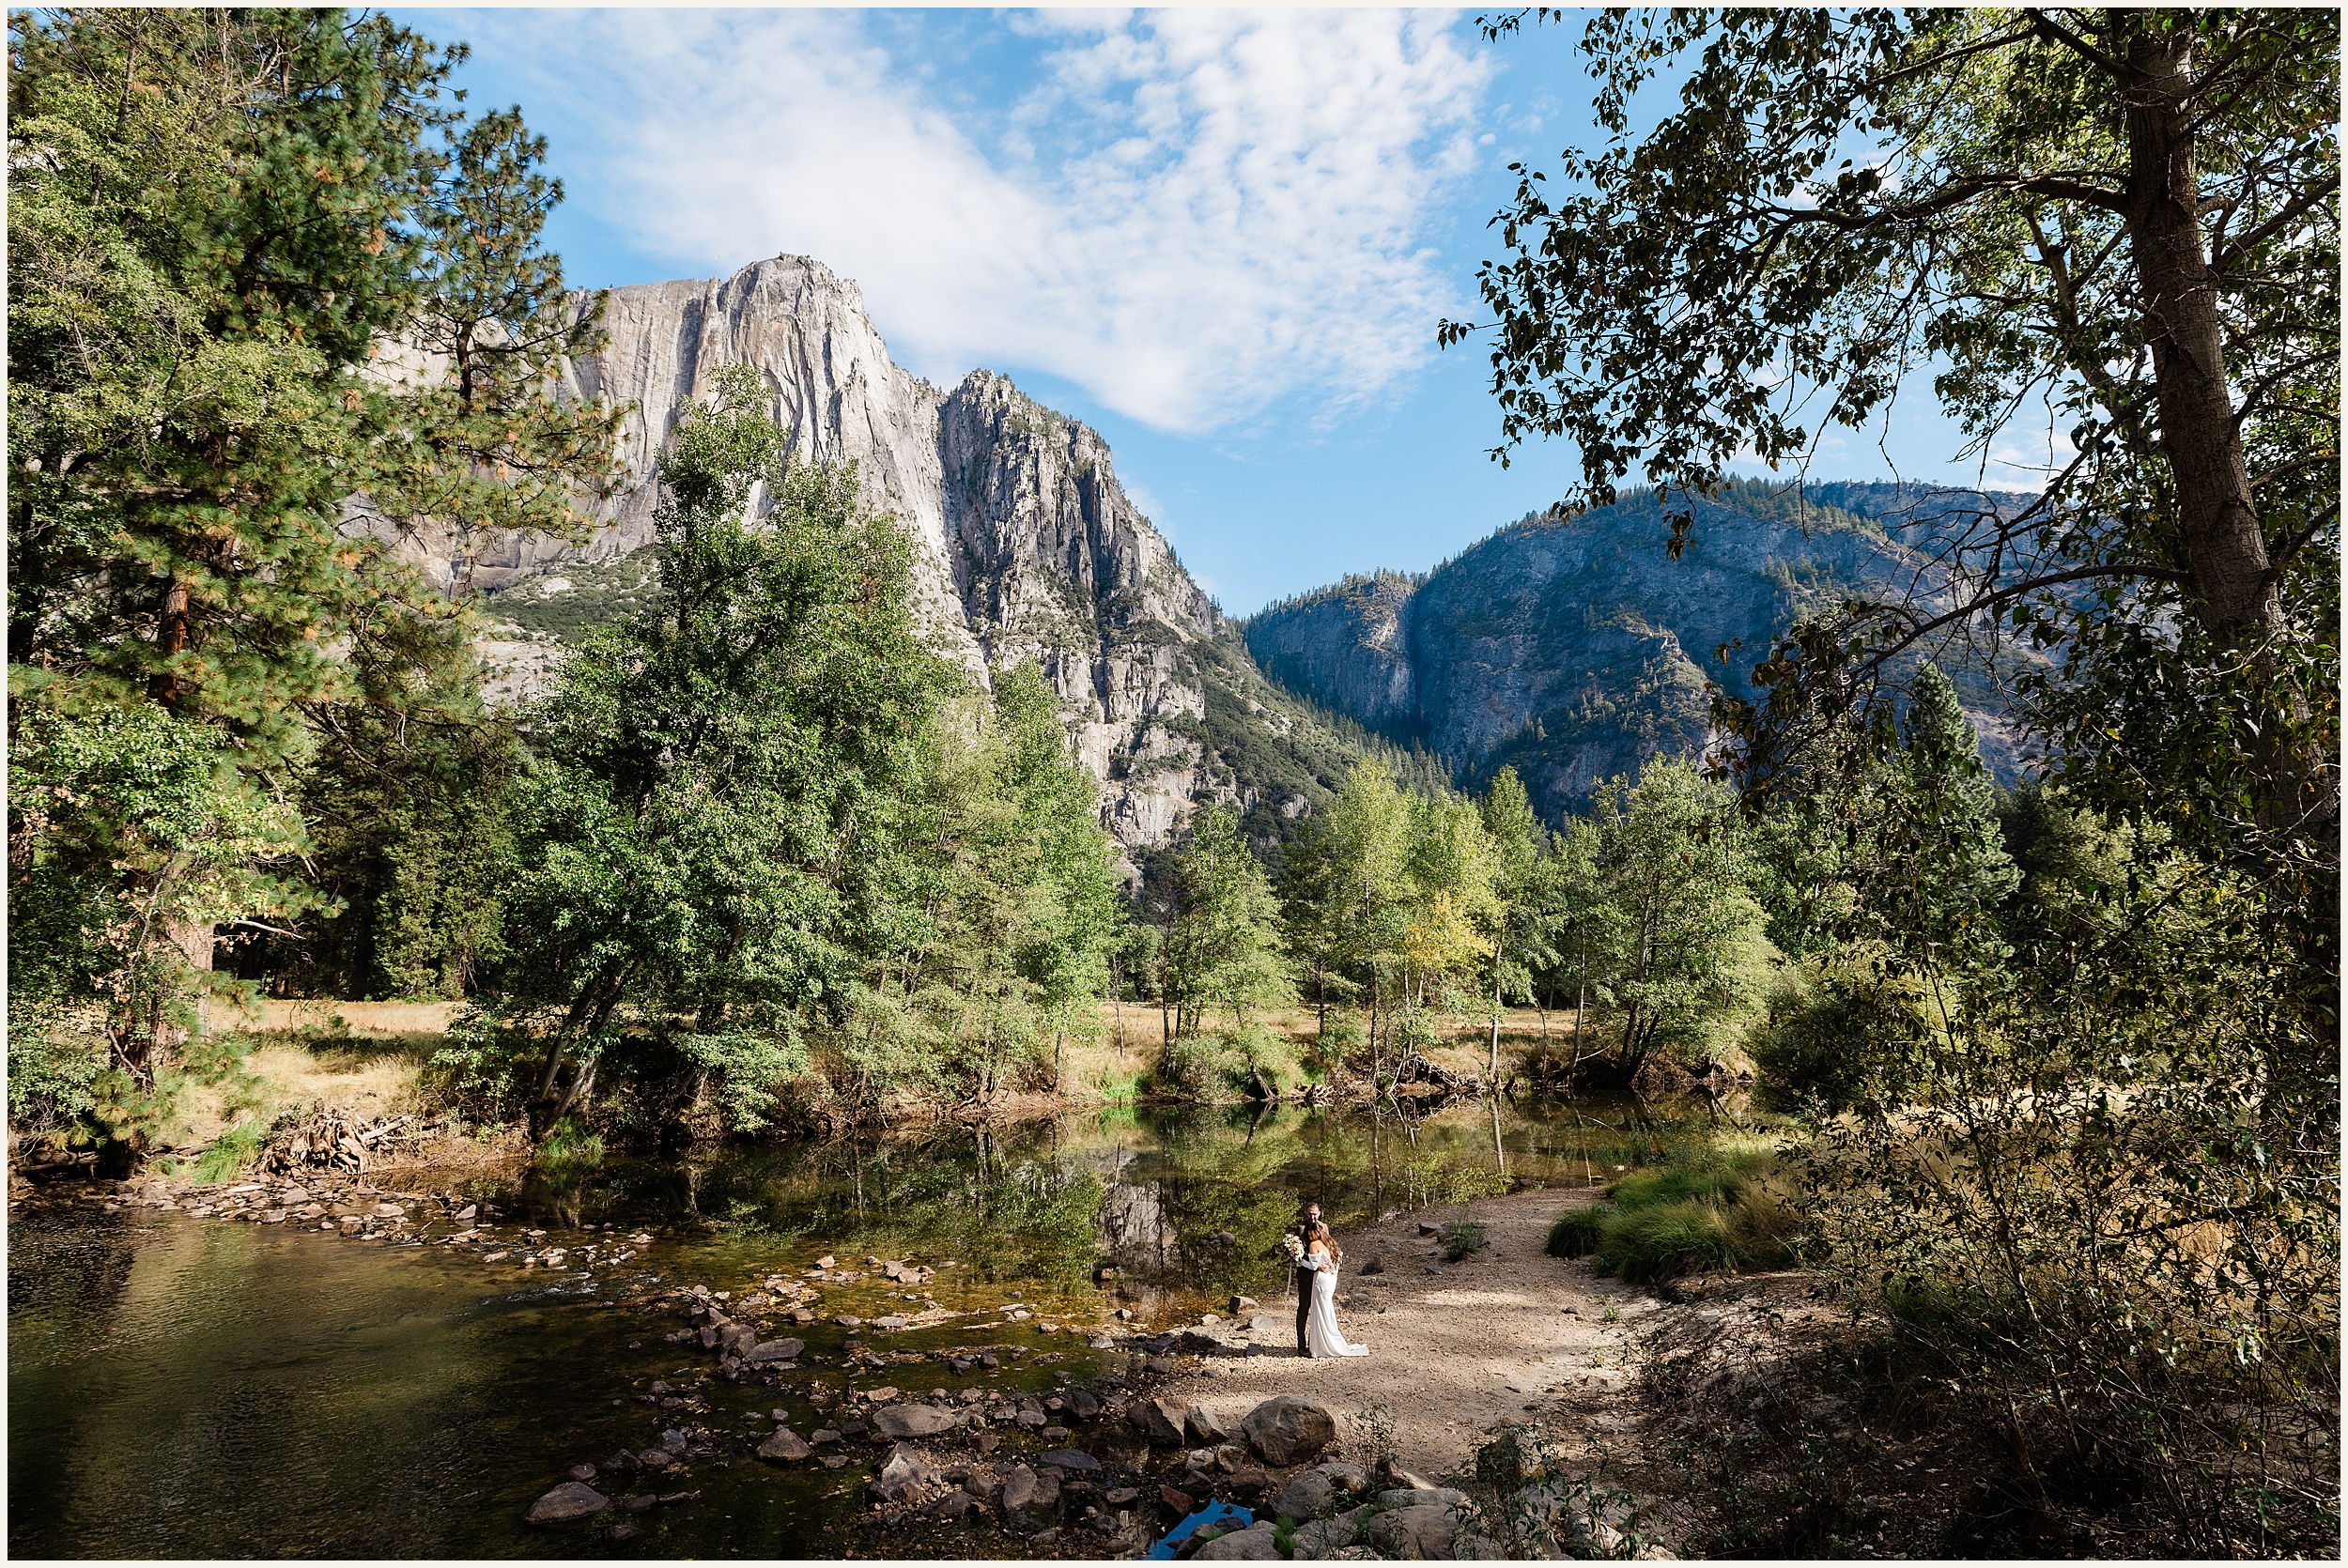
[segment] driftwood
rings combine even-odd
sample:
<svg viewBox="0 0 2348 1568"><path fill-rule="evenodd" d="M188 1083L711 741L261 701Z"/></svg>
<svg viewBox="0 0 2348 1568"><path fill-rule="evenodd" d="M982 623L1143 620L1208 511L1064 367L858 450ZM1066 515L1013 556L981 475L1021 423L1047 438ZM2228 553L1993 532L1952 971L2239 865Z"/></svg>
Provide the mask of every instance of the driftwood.
<svg viewBox="0 0 2348 1568"><path fill-rule="evenodd" d="M1445 1099L1475 1092L1477 1085L1474 1081L1453 1073L1413 1052L1398 1068L1391 1093L1400 1098Z"/></svg>
<svg viewBox="0 0 2348 1568"><path fill-rule="evenodd" d="M305 1113L289 1113L279 1121L259 1166L265 1173L285 1174L322 1167L362 1174L384 1153L419 1146L428 1138L427 1130L409 1115L363 1119L348 1108L317 1102Z"/></svg>

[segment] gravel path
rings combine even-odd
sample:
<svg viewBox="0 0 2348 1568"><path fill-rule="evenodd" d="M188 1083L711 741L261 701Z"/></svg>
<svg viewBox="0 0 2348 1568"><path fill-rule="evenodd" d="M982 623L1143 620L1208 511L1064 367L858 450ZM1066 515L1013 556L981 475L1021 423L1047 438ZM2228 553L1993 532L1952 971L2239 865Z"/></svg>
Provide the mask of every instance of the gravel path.
<svg viewBox="0 0 2348 1568"><path fill-rule="evenodd" d="M1208 1360L1217 1376L1186 1376L1166 1391L1234 1422L1262 1399L1282 1393L1313 1394L1336 1412L1349 1455L1363 1452L1351 1418L1383 1402L1391 1412L1400 1464L1432 1479L1462 1464L1486 1429L1501 1422L1535 1422L1577 1448L1605 1447L1619 1459L1630 1458L1628 1352L1661 1303L1594 1273L1587 1261L1552 1259L1543 1251L1549 1228L1565 1208L1594 1201L1596 1193L1537 1190L1417 1212L1340 1236L1347 1269L1338 1282L1339 1319L1346 1337L1371 1348L1366 1359L1309 1360L1294 1355L1294 1297L1261 1303L1281 1323L1276 1332L1253 1336L1270 1348L1269 1355ZM1418 1222L1440 1223L1460 1216L1488 1225L1486 1246L1458 1265L1444 1265L1436 1240L1417 1235Z"/></svg>

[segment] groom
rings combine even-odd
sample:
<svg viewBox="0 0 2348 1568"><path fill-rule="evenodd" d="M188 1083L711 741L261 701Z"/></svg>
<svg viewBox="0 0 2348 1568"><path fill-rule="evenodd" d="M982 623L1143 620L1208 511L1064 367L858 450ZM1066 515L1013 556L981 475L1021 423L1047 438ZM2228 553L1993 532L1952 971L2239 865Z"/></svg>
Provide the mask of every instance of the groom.
<svg viewBox="0 0 2348 1568"><path fill-rule="evenodd" d="M1300 1267L1292 1270L1292 1282L1297 1297L1297 1307L1295 1322L1298 1356L1308 1356L1306 1328L1312 1302L1312 1289L1315 1271L1309 1268ZM1321 1221L1321 1207L1315 1202L1305 1206L1304 1229L1308 1241L1310 1228Z"/></svg>

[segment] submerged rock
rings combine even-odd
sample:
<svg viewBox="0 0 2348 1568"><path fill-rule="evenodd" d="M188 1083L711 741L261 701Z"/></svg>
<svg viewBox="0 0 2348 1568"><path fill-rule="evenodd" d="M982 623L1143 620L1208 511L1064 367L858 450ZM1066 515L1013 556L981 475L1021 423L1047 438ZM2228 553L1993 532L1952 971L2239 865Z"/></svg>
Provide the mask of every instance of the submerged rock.
<svg viewBox="0 0 2348 1568"><path fill-rule="evenodd" d="M533 1504L526 1516L527 1522L533 1525L552 1525L569 1522L599 1513L610 1506L610 1499L580 1482L565 1482L544 1494Z"/></svg>

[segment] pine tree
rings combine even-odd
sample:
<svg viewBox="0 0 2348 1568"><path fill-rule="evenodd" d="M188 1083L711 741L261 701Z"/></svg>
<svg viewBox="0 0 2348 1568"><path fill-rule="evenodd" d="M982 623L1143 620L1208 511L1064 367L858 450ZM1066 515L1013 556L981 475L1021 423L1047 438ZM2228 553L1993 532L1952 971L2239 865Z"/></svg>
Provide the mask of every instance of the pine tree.
<svg viewBox="0 0 2348 1568"><path fill-rule="evenodd" d="M1900 933L1915 949L1948 954L1954 945L1976 940L1996 945L1995 914L2021 880L2005 851L1998 815L1998 792L1979 756L1978 738L1949 678L1937 666L1925 664L1912 684L1902 757L1896 848L1892 857L1900 907L1896 921Z"/></svg>
<svg viewBox="0 0 2348 1568"><path fill-rule="evenodd" d="M11 810L11 923L57 887L103 886L103 936L70 986L104 994L112 1071L102 1116L133 1140L154 1117L155 1069L192 1024L217 929L279 929L322 903L292 872L305 837L284 805L289 769L310 746L303 717L354 690L344 653L361 623L389 606L441 617L454 611L395 560L384 530L368 529L367 497L407 517L462 496L497 527L573 529L581 499L608 477L616 411L561 409L536 371L597 341L592 316L559 321L560 270L535 248L544 206L475 199L492 186L529 191L517 122L467 129L442 95L460 49L443 51L381 17L338 11L74 10L11 15L9 78L9 653L11 769L48 792L38 811ZM424 324L427 301L506 300L536 359L465 407L430 377L404 385L384 372L386 355L443 346ZM164 811L102 780L127 767L203 786ZM471 228L462 247L429 241Z"/></svg>

